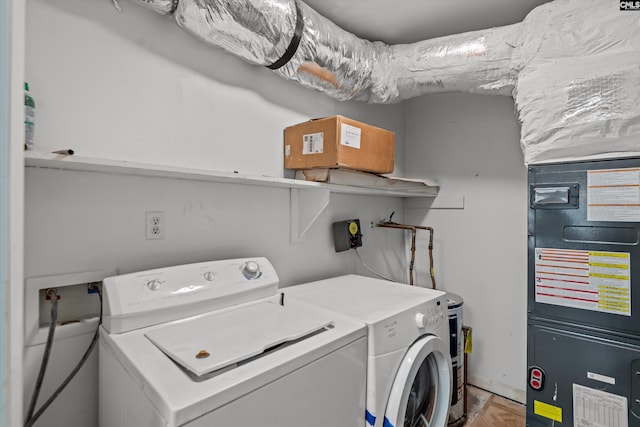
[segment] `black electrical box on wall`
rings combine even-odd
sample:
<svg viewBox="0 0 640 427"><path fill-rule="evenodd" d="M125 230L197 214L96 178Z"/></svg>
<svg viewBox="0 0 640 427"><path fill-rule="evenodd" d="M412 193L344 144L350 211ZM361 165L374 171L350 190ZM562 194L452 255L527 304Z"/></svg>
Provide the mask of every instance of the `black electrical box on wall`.
<svg viewBox="0 0 640 427"><path fill-rule="evenodd" d="M360 231L360 223L358 219L353 219L349 220L341 221L333 223L333 230L335 250L337 252L341 252L350 249L360 247L362 246L362 235Z"/></svg>

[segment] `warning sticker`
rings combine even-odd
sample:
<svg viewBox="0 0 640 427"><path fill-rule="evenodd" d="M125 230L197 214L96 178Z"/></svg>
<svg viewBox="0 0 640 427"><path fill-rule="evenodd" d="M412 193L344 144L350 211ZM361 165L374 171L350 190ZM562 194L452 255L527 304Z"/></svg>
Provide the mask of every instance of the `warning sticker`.
<svg viewBox="0 0 640 427"><path fill-rule="evenodd" d="M628 427L628 408L627 399L624 397L575 384L573 384L573 401L574 427Z"/></svg>
<svg viewBox="0 0 640 427"><path fill-rule="evenodd" d="M562 408L551 405L545 403L540 401L534 400L534 412L535 414L555 421L562 422Z"/></svg>
<svg viewBox="0 0 640 427"><path fill-rule="evenodd" d="M591 170L587 172L587 221L640 222L640 168L627 168L623 169Z"/></svg>
<svg viewBox="0 0 640 427"><path fill-rule="evenodd" d="M536 302L629 316L631 315L630 260L630 253L557 249L545 248L535 248L535 292Z"/></svg>

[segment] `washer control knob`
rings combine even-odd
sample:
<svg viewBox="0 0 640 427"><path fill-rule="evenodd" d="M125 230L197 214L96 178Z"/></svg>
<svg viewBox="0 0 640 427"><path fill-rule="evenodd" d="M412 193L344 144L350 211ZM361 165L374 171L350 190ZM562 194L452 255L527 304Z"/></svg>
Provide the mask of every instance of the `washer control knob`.
<svg viewBox="0 0 640 427"><path fill-rule="evenodd" d="M203 273L203 278L207 281L212 281L215 279L216 275L213 271L207 271Z"/></svg>
<svg viewBox="0 0 640 427"><path fill-rule="evenodd" d="M422 313L418 312L415 316L415 322L417 327L423 329L421 328L425 328L428 323L428 319L426 315Z"/></svg>
<svg viewBox="0 0 640 427"><path fill-rule="evenodd" d="M254 261L247 261L242 267L242 274L248 279L255 279L260 277L262 273L260 270L260 267L258 263Z"/></svg>
<svg viewBox="0 0 640 427"><path fill-rule="evenodd" d="M158 290L161 286L161 282L160 281L156 279L152 279L147 282L146 285L150 290L154 291Z"/></svg>

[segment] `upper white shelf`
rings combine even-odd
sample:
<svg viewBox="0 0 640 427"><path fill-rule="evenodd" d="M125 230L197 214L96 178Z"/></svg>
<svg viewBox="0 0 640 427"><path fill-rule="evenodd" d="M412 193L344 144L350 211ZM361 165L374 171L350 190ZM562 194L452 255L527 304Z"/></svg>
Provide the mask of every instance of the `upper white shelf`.
<svg viewBox="0 0 640 427"><path fill-rule="evenodd" d="M400 197L435 197L439 191L437 186L409 190L397 189L360 187L330 184L259 175L249 175L240 173L215 171L164 165L158 165L125 161L85 157L74 155L53 154L34 151L25 151L25 166L32 167L91 172L95 172L111 174L156 177L214 182L296 189L326 189L333 193L342 193L364 195Z"/></svg>

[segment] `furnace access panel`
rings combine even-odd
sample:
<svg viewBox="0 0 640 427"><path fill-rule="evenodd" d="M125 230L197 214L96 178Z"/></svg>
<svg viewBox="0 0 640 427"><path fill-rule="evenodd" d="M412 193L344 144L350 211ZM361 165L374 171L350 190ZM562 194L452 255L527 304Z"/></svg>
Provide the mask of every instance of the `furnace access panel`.
<svg viewBox="0 0 640 427"><path fill-rule="evenodd" d="M529 173L529 232L528 301L529 317L570 323L580 327L611 331L624 335L640 336L640 288L634 292L633 283L640 283L640 159L620 160L565 164L531 167Z"/></svg>
<svg viewBox="0 0 640 427"><path fill-rule="evenodd" d="M527 378L527 427L640 427L640 158L599 161L533 166L529 168L529 196Z"/></svg>

